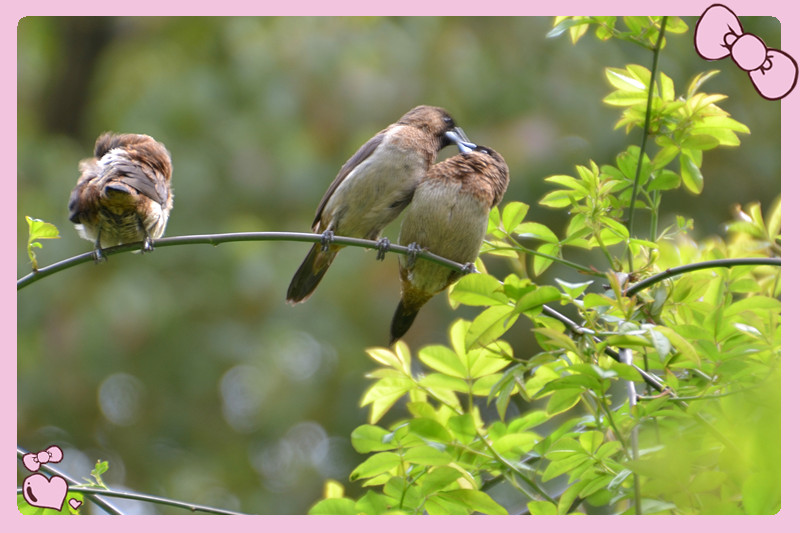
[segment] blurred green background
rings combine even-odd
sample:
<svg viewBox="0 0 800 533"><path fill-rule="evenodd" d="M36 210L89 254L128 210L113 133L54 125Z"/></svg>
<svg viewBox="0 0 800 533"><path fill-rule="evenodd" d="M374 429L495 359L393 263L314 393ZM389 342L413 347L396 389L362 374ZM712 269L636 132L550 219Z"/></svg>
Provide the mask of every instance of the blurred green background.
<svg viewBox="0 0 800 533"><path fill-rule="evenodd" d="M251 231L308 231L318 201L342 164L364 141L418 103L445 106L473 140L501 151L511 168L511 183L504 200L531 203L529 218L563 231L565 214L534 207L549 187L542 179L589 162L607 163L640 137L612 130L619 112L600 103L610 90L602 69L636 63L650 66L651 54L629 43L600 41L589 35L573 46L566 35L547 40L551 18L24 18L18 30L18 275L28 273L25 214L57 224L63 236L37 253L41 266L90 250L67 221L67 200L78 176L77 161L91 155L96 136L106 130L150 134L167 146L173 157L175 206L165 235ZM358 404L372 366L363 349L388 342L388 326L400 292L395 256L376 263L374 251L344 250L313 297L295 308L283 303L287 284L309 247L306 243L272 242L169 247L147 255L115 255L102 265L85 264L31 285L18 294L18 443L34 452L56 443L66 451L61 467L77 478L86 477L97 458L111 461L105 480L112 486L250 513L302 514L321 496L324 479L340 479L351 497L361 490L345 480L360 458L351 448L348 434L367 417ZM659 64L681 92L698 71L721 70L703 89L731 96L720 105L751 129L739 149L717 149L704 159L705 192L698 198L677 190L666 195L662 221L669 223L673 212L696 219L695 238L720 233L733 205L757 200L767 207L780 192L780 104L759 98L746 74L728 59L710 64L697 56L692 43L695 18L687 17L690 33L669 36ZM446 340L448 323L475 310L450 309L443 294L426 305L406 339L413 348ZM780 24L772 18L742 18L745 30L760 35L769 46L780 47ZM553 268L539 282L582 281L574 272ZM531 341L522 320L508 335L521 352ZM130 513L172 512L130 500L118 504ZM501 279L507 266L493 259L486 264ZM384 232L396 241L398 220Z"/></svg>

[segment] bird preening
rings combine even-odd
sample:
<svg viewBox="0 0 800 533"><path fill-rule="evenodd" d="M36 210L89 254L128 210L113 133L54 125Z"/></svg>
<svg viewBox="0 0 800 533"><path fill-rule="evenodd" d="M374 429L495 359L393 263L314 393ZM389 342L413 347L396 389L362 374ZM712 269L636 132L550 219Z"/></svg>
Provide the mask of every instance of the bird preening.
<svg viewBox="0 0 800 533"><path fill-rule="evenodd" d="M171 185L172 165L170 155L165 146L147 135L104 133L97 139L93 157L81 161L79 167L81 174L69 200L70 221L74 223L81 237L93 242L96 262L102 259L102 248L116 245L142 241L144 251L152 250L152 240L163 236L173 203Z"/></svg>
<svg viewBox="0 0 800 533"><path fill-rule="evenodd" d="M330 242L334 235L377 240L382 230L408 207L401 229L400 244L425 250L460 263L471 263L476 260L487 229L489 210L501 201L508 184L508 168L502 156L490 148L473 145L446 110L430 106L417 106L366 142L343 166L325 193L317 209L312 226L314 232L322 234L321 242L314 244L290 283L286 300L293 304L308 300L341 248ZM391 324L391 344L407 332L422 305L464 274L427 261L414 261L413 254L399 265L402 287L401 299ZM461 153L434 165L438 150L455 143Z"/></svg>
<svg viewBox="0 0 800 533"><path fill-rule="evenodd" d="M286 299L293 304L307 300L319 284L341 247L327 242L334 235L374 240L378 238L382 230L399 215L409 203L417 186L433 163L439 150L450 144L470 143L450 115L443 108L428 106L417 106L406 113L397 121L379 132L358 149L343 166L323 196L311 225L314 232L323 234L323 242L315 243L290 282Z"/></svg>

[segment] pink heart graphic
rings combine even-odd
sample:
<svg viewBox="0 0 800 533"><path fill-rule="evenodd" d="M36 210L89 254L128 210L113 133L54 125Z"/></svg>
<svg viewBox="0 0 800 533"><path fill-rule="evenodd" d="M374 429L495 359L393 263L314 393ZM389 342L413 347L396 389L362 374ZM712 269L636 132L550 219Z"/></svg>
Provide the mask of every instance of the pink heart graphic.
<svg viewBox="0 0 800 533"><path fill-rule="evenodd" d="M70 498L69 503L70 506L75 510L76 510L81 506L83 502L75 498Z"/></svg>
<svg viewBox="0 0 800 533"><path fill-rule="evenodd" d="M62 476L54 475L49 479L41 474L33 474L23 480L23 494L24 498L31 506L61 510L67 493L67 482Z"/></svg>

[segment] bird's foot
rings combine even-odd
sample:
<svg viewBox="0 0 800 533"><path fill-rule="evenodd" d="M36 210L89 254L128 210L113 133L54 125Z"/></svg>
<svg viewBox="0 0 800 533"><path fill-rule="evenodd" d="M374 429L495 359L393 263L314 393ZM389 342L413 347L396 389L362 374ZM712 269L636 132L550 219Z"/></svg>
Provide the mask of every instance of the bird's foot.
<svg viewBox="0 0 800 533"><path fill-rule="evenodd" d="M320 240L321 248L323 252L328 252L329 248L334 236L334 232L329 229L322 232Z"/></svg>
<svg viewBox="0 0 800 533"><path fill-rule="evenodd" d="M461 270L462 274L478 273L478 271L474 263L466 263L462 266Z"/></svg>
<svg viewBox="0 0 800 533"><path fill-rule="evenodd" d="M102 249L98 246L96 247L95 247L92 253L94 262L95 264L99 264L105 262L107 259L105 255L103 254Z"/></svg>
<svg viewBox="0 0 800 533"><path fill-rule="evenodd" d="M407 255L406 268L411 269L414 267L418 254L424 250L415 242L411 242L407 247Z"/></svg>
<svg viewBox="0 0 800 533"><path fill-rule="evenodd" d="M377 242L377 255L376 259L379 261L383 261L385 258L387 252L390 248L391 242L387 237L381 237Z"/></svg>
<svg viewBox="0 0 800 533"><path fill-rule="evenodd" d="M147 234L143 240L142 248L142 252L152 252L154 249L153 243L153 239L148 235Z"/></svg>

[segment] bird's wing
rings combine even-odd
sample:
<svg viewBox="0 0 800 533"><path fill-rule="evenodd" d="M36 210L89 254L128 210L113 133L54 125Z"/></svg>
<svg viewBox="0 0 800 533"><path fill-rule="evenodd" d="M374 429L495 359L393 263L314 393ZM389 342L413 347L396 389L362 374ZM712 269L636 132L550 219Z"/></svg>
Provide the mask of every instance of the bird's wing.
<svg viewBox="0 0 800 533"><path fill-rule="evenodd" d="M129 161L119 161L114 165L117 175L114 179L131 187L143 195L163 205L167 201L168 193L166 183L164 179L156 179L156 176L146 172L138 165ZM153 174L156 172L151 170Z"/></svg>
<svg viewBox="0 0 800 533"><path fill-rule="evenodd" d="M311 228L315 228L320 221L324 209L327 203L338 187L354 169L371 155L384 139L388 128L377 134L359 148L357 152L343 165L336 177L327 190L322 198L316 211L314 220Z"/></svg>

